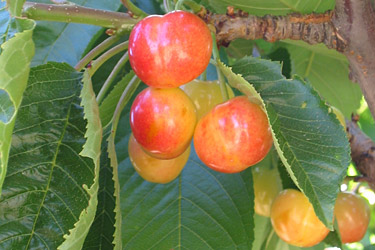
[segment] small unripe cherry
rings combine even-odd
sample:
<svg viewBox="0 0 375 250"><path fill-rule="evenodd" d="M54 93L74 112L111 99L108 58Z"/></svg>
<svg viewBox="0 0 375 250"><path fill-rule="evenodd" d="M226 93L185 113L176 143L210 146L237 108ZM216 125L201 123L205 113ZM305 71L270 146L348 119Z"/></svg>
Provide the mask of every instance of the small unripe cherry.
<svg viewBox="0 0 375 250"><path fill-rule="evenodd" d="M350 243L360 241L364 236L367 230L370 218L370 211L369 206L366 200L360 196L352 193L339 193L336 202L334 212L335 217L337 221L338 226L341 237L343 243Z"/></svg>
<svg viewBox="0 0 375 250"><path fill-rule="evenodd" d="M227 173L234 173L239 172L261 161L268 153L272 145L273 141L271 132L266 114L258 104L253 103L245 96L238 96L224 103L218 105L208 113L198 122L194 135L194 144L198 157L209 167L217 171Z"/></svg>
<svg viewBox="0 0 375 250"><path fill-rule="evenodd" d="M196 113L194 105L190 99L183 91L178 88L173 88L161 89L149 87L140 92L133 102L130 112L130 126L135 138L145 151L154 157L162 159L171 159L176 157L184 152L190 144L196 123Z"/></svg>
<svg viewBox="0 0 375 250"><path fill-rule="evenodd" d="M169 182L175 179L181 172L187 162L189 158L190 152L190 146L186 149L184 153L175 158L167 160L158 159L151 156L144 152L144 151L135 139L132 134L129 139L128 147L129 157L132 164L134 168L141 177L146 180L150 182L164 184Z"/></svg>
<svg viewBox="0 0 375 250"><path fill-rule="evenodd" d="M179 87L190 97L193 102L196 108L197 112L197 117L199 121L206 113L207 113L213 108L217 105L223 102L223 98L219 81L210 81L194 80L190 82ZM233 90L227 85L226 85L229 98L233 98L234 96Z"/></svg>
<svg viewBox="0 0 375 250"><path fill-rule="evenodd" d="M282 185L280 177L276 167L262 166L254 166L252 169L253 176L254 190L255 199L254 197L254 208L256 213L263 216L269 217L271 212L271 207L274 200L282 189Z"/></svg>

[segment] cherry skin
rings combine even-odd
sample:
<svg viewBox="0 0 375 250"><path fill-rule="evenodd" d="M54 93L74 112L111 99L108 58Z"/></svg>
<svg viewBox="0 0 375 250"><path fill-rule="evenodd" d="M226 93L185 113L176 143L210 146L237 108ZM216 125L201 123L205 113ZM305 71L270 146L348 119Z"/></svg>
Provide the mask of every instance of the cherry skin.
<svg viewBox="0 0 375 250"><path fill-rule="evenodd" d="M145 83L150 86L160 88L166 88L177 87L190 81L198 77L207 67L211 58L212 42L210 31L205 23L195 15L191 13L183 11L174 11L163 16L157 15L152 15L145 18L135 25L129 37L129 60L132 67L137 76Z"/></svg>
<svg viewBox="0 0 375 250"><path fill-rule="evenodd" d="M276 234L283 240L289 244L301 247L308 247L313 246L321 242L327 235L329 231L317 217L311 204L303 193L299 191L291 189L286 189L277 196L272 205L271 212L271 221Z"/></svg>
<svg viewBox="0 0 375 250"><path fill-rule="evenodd" d="M339 230L341 237L343 243L350 243L360 241L364 236L367 230L370 218L370 211L368 203L361 196L350 193L339 193L336 201L334 213L336 219L338 224Z"/></svg>
<svg viewBox="0 0 375 250"><path fill-rule="evenodd" d="M218 105L208 113L198 122L194 135L194 144L198 157L209 167L217 171L227 173L234 173L239 172L261 161L267 154L271 147L273 142L268 120L266 115L259 105L253 103L245 96L238 96L224 103Z"/></svg>
<svg viewBox="0 0 375 250"><path fill-rule="evenodd" d="M154 157L162 159L171 159L176 157L184 152L190 144L194 131L197 119L194 105L190 99L183 91L178 88L162 89L149 87L140 92L133 102L130 112L130 126L135 138L145 151Z"/></svg>
<svg viewBox="0 0 375 250"><path fill-rule="evenodd" d="M184 153L175 158L167 160L158 159L151 156L144 152L144 151L135 139L132 134L129 139L128 149L130 161L137 172L142 178L150 182L164 184L169 182L175 179L179 175L189 158L190 152L190 146L186 149Z"/></svg>
<svg viewBox="0 0 375 250"><path fill-rule="evenodd" d="M273 168L265 166L255 166L252 170L253 175L254 191L255 198L254 199L255 206L254 207L256 213L266 217L270 217L271 210L271 206L274 200L281 191L282 189L282 185L280 177L278 173L277 168L273 167Z"/></svg>
<svg viewBox="0 0 375 250"><path fill-rule="evenodd" d="M223 103L223 98L221 92L220 85L219 81L208 81L194 80L190 82L179 87L188 95L195 105L197 112L197 116L198 120L199 120L214 107L218 104ZM233 90L227 85L227 89L229 98L233 98L234 96Z"/></svg>

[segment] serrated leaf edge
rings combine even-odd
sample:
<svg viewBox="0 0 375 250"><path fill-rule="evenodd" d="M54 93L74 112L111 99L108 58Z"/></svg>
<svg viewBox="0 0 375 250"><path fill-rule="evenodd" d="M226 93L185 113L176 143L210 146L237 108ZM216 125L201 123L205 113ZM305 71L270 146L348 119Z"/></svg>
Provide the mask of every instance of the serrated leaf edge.
<svg viewBox="0 0 375 250"><path fill-rule="evenodd" d="M88 73L84 71L84 75L82 80L83 86L80 97L81 97L81 105L84 109L84 117L87 121L86 132L84 137L87 139L80 154L81 156L91 158L95 165L95 175L93 184L89 187L86 185L83 187L90 196L88 207L82 211L77 222L74 224L74 228L70 229L68 233L62 237L66 240L56 249L81 249L95 217L98 201L97 195L99 188L99 178L100 156L101 152L100 148L103 132L99 116L99 109L93 89L91 79Z"/></svg>

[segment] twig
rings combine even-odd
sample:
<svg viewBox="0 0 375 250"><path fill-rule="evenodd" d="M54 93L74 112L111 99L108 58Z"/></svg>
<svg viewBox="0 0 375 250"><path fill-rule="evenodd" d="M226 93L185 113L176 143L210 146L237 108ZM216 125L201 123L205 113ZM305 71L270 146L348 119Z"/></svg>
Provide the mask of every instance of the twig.
<svg viewBox="0 0 375 250"><path fill-rule="evenodd" d="M349 135L349 139L351 148L351 153L352 159L355 164L357 170L362 176L356 179L356 181L367 181L371 189L375 191L375 143L365 134L361 131L357 124L358 120L356 116L353 116L352 121L346 121L347 126L347 130Z"/></svg>
<svg viewBox="0 0 375 250"><path fill-rule="evenodd" d="M44 4L32 2L25 2L22 15L25 17L35 20L53 21L71 23L78 23L94 25L110 28L117 29L124 29L129 30L140 20L132 18L129 14L125 13L109 11L105 10L94 9L72 4Z"/></svg>

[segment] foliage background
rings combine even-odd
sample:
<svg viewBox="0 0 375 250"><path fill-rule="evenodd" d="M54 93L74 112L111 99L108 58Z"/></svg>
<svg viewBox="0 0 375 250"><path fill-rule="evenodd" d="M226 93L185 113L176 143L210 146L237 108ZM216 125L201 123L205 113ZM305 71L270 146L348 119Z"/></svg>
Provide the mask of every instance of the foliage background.
<svg viewBox="0 0 375 250"><path fill-rule="evenodd" d="M93 99L120 56L110 59L91 80L86 74L75 72L73 67L83 55L106 37L104 29L88 25L22 20L10 17L4 2L0 2L0 111L0 125L1 179L5 177L0 203L0 249L57 248L77 249L82 245L84 249L106 249L117 248L136 249L163 248L220 249L298 249L281 241L273 231L269 219L254 214L253 205L254 196L251 168L239 174L226 175L212 171L202 164L193 151L187 165L178 179L166 185L150 184L139 177L130 164L127 151L127 144L130 133L129 120L129 105L123 110L115 139L109 132L109 127L102 128L98 122L100 118L105 126L119 98L118 93L128 85L131 76L129 64L122 70L116 82L116 89L99 108ZM280 143L278 147L286 156L289 165L293 156L298 164L287 166L288 174L280 161L278 165L285 188L290 186L290 173L301 183L301 179L310 183L302 188L313 202L320 218L328 224L335 195L344 176L348 159L348 146L337 121L317 96L342 110L347 118L357 110L361 115L360 125L367 134L375 139L374 121L364 103L358 86L348 81L348 64L343 56L322 46L310 46L300 42L286 41L270 44L260 41L236 41L227 48L221 48L221 61L234 66L232 71L243 74L241 79L228 68L223 67L227 78L249 91L254 91L246 82L251 82L264 99L273 129ZM256 15L270 14L281 15L297 11L302 13L321 12L334 8L334 1L310 1L284 0L250 1L202 0L202 4L212 11L224 13L228 4ZM312 151L316 146L301 142L302 137L311 132L311 140L317 138L325 144L339 146L339 150L330 150L316 159L307 153L292 151L288 157L286 146L300 146ZM118 0L75 0L76 4L100 9L125 11ZM163 13L161 1L142 0L134 2L149 14ZM362 245L368 250L375 242L373 220ZM283 74L295 81L288 80L281 75L281 65L268 61L242 57L254 54L283 63ZM294 87L283 89L284 93L294 94L292 100L273 95L292 82ZM313 110L297 112L304 101L313 106ZM324 191L333 190L328 196L314 194L323 185ZM325 243L340 246L333 233ZM207 72L210 79L216 79L215 69L211 65ZM296 125L291 114L305 121ZM16 12L22 1L11 2ZM117 156L109 142L115 141ZM315 168L326 161L330 162L321 169ZM325 249L323 243L311 249ZM269 168L269 160L259 164ZM301 167L308 160L309 169ZM11 144L8 165L6 156ZM136 92L146 87L142 84ZM370 199L372 194L364 190ZM301 100L296 92L304 96ZM357 244L353 248L362 248ZM36 2L51 3L41 0ZM354 184L348 183L350 189ZM269 86L275 89L263 88Z"/></svg>

